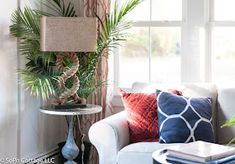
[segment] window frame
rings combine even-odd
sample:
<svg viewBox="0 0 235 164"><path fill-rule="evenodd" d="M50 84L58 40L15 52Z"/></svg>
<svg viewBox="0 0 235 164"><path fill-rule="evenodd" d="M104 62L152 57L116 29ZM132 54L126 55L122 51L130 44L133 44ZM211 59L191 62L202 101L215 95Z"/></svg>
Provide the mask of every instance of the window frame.
<svg viewBox="0 0 235 164"><path fill-rule="evenodd" d="M209 83L213 82L213 67L212 40L212 36L213 28L218 27L235 27L235 20L233 21L228 20L224 21L218 21L214 20L214 6L215 0L205 0L201 1L195 0L182 0L182 21L161 21L151 20L152 16L151 17L152 13L150 9L150 21L137 21L133 22L133 27L149 27L149 36L151 36L151 32L150 27L180 27L181 29L181 76L181 83L194 82L204 82ZM197 25L201 26L204 30L204 38L203 52L196 57L191 54L188 54L192 56L187 57L187 46L185 47L186 43L190 41L190 38L185 37L187 34L187 29L191 27L192 28ZM120 61L119 50L115 48L113 58L113 71L114 84L113 87L115 94L119 86L120 78L119 65ZM194 78L193 72L195 68L190 70L184 69L188 67L183 66L193 62L194 62L194 59L198 60L199 65L200 63L200 68L196 68L198 76ZM147 82L151 82L151 51L149 53L149 69L148 67L149 81ZM199 17L196 17L196 20L191 21L192 15L197 15L196 11L197 12L203 12L203 18ZM195 7L191 3L195 3L200 6L201 11L191 10ZM149 46L149 50L151 50L151 39L150 37ZM196 21L198 24L194 24ZM151 0L150 3L151 6Z"/></svg>
<svg viewBox="0 0 235 164"><path fill-rule="evenodd" d="M148 47L149 47L148 51L148 82L151 83L152 81L151 75L152 71L152 56L151 51L152 47L151 40L151 28L154 27L177 27L181 28L181 32L182 34L182 29L183 23L184 25L186 11L185 4L187 0L182 0L182 20L176 21L172 21L166 20L160 21L152 20L152 6L151 8L152 2L154 0L150 0L150 11L149 9L150 15L150 20L146 21L133 21L133 27L147 27L148 29L148 34L149 38ZM119 65L120 61L119 50L117 47L114 51L113 62L113 66L114 72L113 70L114 86L114 91L116 91L119 86L120 82L120 76Z"/></svg>
<svg viewBox="0 0 235 164"><path fill-rule="evenodd" d="M217 83L214 81L213 72L215 65L213 62L214 58L212 52L213 52L212 48L213 49L212 45L213 43L213 35L212 35L214 28L219 27L234 27L235 29L235 20L222 20L224 21L219 20L215 20L214 15L215 17L215 0L209 0L209 15L208 30L209 28L208 33L207 35L209 36L208 43L209 46L208 47L209 50L206 51L208 51L207 55L209 59L208 62L208 66L210 66L211 67L205 70L205 71L208 77L211 77L206 81L208 82L212 82Z"/></svg>

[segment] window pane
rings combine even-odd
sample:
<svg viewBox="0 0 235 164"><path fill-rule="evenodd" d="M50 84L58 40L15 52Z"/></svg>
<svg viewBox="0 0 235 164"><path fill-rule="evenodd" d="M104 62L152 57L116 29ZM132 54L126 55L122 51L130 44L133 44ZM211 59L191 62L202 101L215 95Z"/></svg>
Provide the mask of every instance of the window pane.
<svg viewBox="0 0 235 164"><path fill-rule="evenodd" d="M182 20L182 0L152 0L152 20Z"/></svg>
<svg viewBox="0 0 235 164"><path fill-rule="evenodd" d="M150 0L145 0L131 12L128 15L128 19L126 20L139 21L149 21L150 19ZM125 2L127 0L123 1Z"/></svg>
<svg viewBox="0 0 235 164"><path fill-rule="evenodd" d="M222 83L235 82L235 32L235 27L215 27L213 31L212 45L213 63L213 81L217 83Z"/></svg>
<svg viewBox="0 0 235 164"><path fill-rule="evenodd" d="M152 36L152 53L151 74L151 78L152 82L163 83L181 82L180 81L180 61L181 39L181 28L179 27L153 27L155 28L151 28Z"/></svg>
<svg viewBox="0 0 235 164"><path fill-rule="evenodd" d="M125 45L120 48L120 54L119 52L120 58L119 70L120 72L120 83L119 83L121 87L131 87L131 84L136 81L144 82L148 82L149 76L148 77L149 67L148 59L149 55L148 56L149 48L149 38L148 36L149 32L148 28L144 27L136 27L131 29L132 37L127 40L129 41L125 42Z"/></svg>
<svg viewBox="0 0 235 164"><path fill-rule="evenodd" d="M235 20L235 9L234 11L235 4L235 0L215 0L215 4L214 5L215 7L214 12L214 16L215 20L222 20L220 21L227 20Z"/></svg>

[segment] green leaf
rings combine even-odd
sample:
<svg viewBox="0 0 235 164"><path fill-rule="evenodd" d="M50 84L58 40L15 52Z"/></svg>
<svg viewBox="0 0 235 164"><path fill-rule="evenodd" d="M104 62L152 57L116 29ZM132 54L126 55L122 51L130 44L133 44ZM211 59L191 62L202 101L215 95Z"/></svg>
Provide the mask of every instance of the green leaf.
<svg viewBox="0 0 235 164"><path fill-rule="evenodd" d="M235 143L235 137L231 139L227 145L231 146L232 145Z"/></svg>
<svg viewBox="0 0 235 164"><path fill-rule="evenodd" d="M45 7L44 8L42 12L43 14L55 16L70 17L75 17L77 16L76 11L74 5L73 3L72 5L72 3L68 1L69 2L65 4L64 0L42 0L41 4ZM37 5L40 6L40 3ZM53 12L50 12L51 11Z"/></svg>
<svg viewBox="0 0 235 164"><path fill-rule="evenodd" d="M110 47L116 47L118 46L120 42L125 41L128 36L125 32L127 29L131 28L131 22L126 22L125 19L126 15L130 12L138 5L143 1L141 0L129 0L121 6L119 7L117 2L114 3L114 8L112 12L108 15L107 14L105 19L106 21L104 24L102 23L100 18L98 19L102 25L102 27L98 42L98 44L97 53L100 54L105 48Z"/></svg>
<svg viewBox="0 0 235 164"><path fill-rule="evenodd" d="M23 81L24 81L24 85L29 89L30 89L32 95L41 96L43 99L44 100L48 99L50 96L55 95L55 93L52 76L40 75L42 74L33 73L32 71L26 70L20 70L19 73L20 74Z"/></svg>
<svg viewBox="0 0 235 164"><path fill-rule="evenodd" d="M235 124L235 114L233 117L224 124L221 126L221 128L231 126Z"/></svg>

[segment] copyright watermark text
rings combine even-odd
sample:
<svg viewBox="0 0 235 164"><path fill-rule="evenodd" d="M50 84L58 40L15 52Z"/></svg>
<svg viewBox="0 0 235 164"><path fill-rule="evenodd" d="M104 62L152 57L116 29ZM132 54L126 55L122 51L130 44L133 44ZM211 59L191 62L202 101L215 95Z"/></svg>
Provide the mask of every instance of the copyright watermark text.
<svg viewBox="0 0 235 164"><path fill-rule="evenodd" d="M30 164L35 164L33 163L42 164L55 164L55 158L45 159L38 159L22 158L21 159L15 158L1 158L0 156L0 164L27 164L25 163Z"/></svg>

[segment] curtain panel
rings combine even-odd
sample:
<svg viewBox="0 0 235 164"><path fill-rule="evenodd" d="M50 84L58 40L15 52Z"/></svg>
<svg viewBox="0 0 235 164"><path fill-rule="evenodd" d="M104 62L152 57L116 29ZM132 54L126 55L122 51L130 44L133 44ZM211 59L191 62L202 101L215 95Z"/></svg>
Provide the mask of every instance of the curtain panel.
<svg viewBox="0 0 235 164"><path fill-rule="evenodd" d="M81 121L81 130L87 134L89 129L92 124L99 120L104 118L106 114L107 106L107 85L104 84L98 89L90 96L89 97L87 101L89 103L98 105L102 106L102 111L101 113L92 115L84 116L80 119ZM84 12L84 16L87 17L92 17L99 16L100 20L104 23L106 14L108 14L110 10L110 1L108 0L84 0L82 1ZM96 77L97 81L107 81L108 75L108 51L109 50L105 49L102 54L102 56L99 61L97 66L96 73ZM88 164L98 164L98 154L93 146L91 148L89 160ZM98 25L97 36L99 37L100 28L101 26L100 21Z"/></svg>

